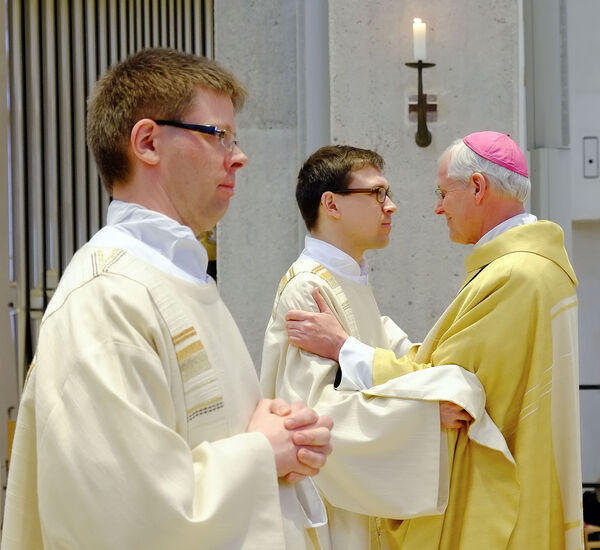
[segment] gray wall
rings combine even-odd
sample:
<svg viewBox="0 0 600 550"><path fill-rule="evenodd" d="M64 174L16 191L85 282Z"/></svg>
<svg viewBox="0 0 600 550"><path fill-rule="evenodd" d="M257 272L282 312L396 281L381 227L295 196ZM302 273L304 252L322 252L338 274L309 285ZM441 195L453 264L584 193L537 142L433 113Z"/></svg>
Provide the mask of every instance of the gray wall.
<svg viewBox="0 0 600 550"><path fill-rule="evenodd" d="M218 229L219 286L244 335L258 366L263 338L278 281L301 250L303 229L293 197L296 173L305 157L323 143L346 143L376 149L387 161L386 173L398 203L390 247L367 256L373 271L372 280L382 311L396 320L414 340L421 340L453 296L461 280L466 248L449 243L445 221L433 215L438 157L451 140L476 130L491 129L509 132L519 140L519 10L515 0L485 2L473 0L451 3L440 0L427 2L387 0L276 1L221 0L215 3L215 58L238 74L250 89L250 99L237 121L241 143L251 162L239 174L234 202ZM423 150L413 142L417 124L408 121L408 97L417 93L417 73L403 64L413 60L412 17L421 17L428 25L427 44L428 60L437 64L424 72L424 91L438 96L438 121L429 124L434 142ZM306 82L323 73L322 61L326 60L327 87L306 105ZM329 135L306 141L322 118L314 104L327 101ZM321 55L306 55L306 44L321 44ZM322 18L327 17L328 39L322 41Z"/></svg>
<svg viewBox="0 0 600 550"><path fill-rule="evenodd" d="M415 342L421 340L456 292L464 273L463 261L468 248L450 243L445 219L434 215L437 159L450 142L473 131L491 128L518 136L518 12L515 0L488 2L469 0L449 3L443 0L426 2L381 0L374 2L330 2L330 46L332 142L356 143L377 149L387 161L387 176L398 200L399 209L395 217L391 243L387 249L370 255L375 293L383 312L397 321ZM438 121L429 125L434 139L428 148L419 148L413 139L417 124L407 121L408 96L417 93L417 72L403 64L413 60L412 17L421 17L427 24L427 58L437 66L424 71L424 91L438 96Z"/></svg>
<svg viewBox="0 0 600 550"><path fill-rule="evenodd" d="M215 58L235 73L248 87L250 96L236 123L241 146L249 158L248 165L237 174L236 193L225 219L219 224L217 232L218 262L218 282L224 298L240 327L257 366L259 361L263 337L278 282L298 253L299 222L293 191L294 181L299 167L298 152L299 145L297 84L298 61L296 32L298 24L296 3L288 0L268 1L228 0L215 2Z"/></svg>
<svg viewBox="0 0 600 550"><path fill-rule="evenodd" d="M571 190L572 202L572 233L573 249L572 260L578 277L580 357L580 383L590 385L600 385L600 178L584 178L584 171L583 138L589 136L600 138L600 63L597 56L600 51L600 35L596 26L600 18L600 2L593 0L568 0L567 4L569 60L569 82L571 143L570 186L566 181L562 184ZM600 390L582 390L581 395L581 414L583 469L583 480L589 482L600 482Z"/></svg>

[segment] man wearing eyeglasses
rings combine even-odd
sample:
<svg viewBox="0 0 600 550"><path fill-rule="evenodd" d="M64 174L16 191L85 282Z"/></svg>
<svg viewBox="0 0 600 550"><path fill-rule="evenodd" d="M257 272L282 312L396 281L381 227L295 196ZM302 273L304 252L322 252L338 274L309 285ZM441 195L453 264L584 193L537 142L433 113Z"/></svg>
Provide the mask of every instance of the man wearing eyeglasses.
<svg viewBox="0 0 600 550"><path fill-rule="evenodd" d="M107 191L112 197L105 227L78 251L65 272L42 320L37 351L21 402L10 469L1 550L81 549L89 550L284 549L303 550L314 547L306 528L326 522L325 510L311 482L302 478L316 474L330 452L331 421L300 402L289 405L281 399L262 399L256 373L241 336L206 269L208 255L196 237L222 219L234 194L236 172L248 162L235 137L234 111L242 106L246 91L235 78L212 61L170 50L153 49L140 52L111 68L91 92L88 113L88 141Z"/></svg>
<svg viewBox="0 0 600 550"><path fill-rule="evenodd" d="M333 549L354 550L388 548L380 518L402 518L443 513L448 495L448 457L443 444L446 430L459 431L472 421L472 435L480 444L490 446L500 453L506 452L504 440L484 411L485 395L476 377L455 365L440 367L434 380L428 371L392 380L386 385L362 393L353 390L373 387L371 365L363 362L364 369L339 370L337 362L305 352L289 344L286 332L286 315L290 309L317 310L311 294L318 288L347 333L371 345L391 349L400 356L413 352L412 345L403 331L388 318L381 316L368 282L368 266L364 257L365 251L384 248L389 243L392 219L397 207L392 201L389 183L383 175L384 160L374 151L340 145L323 147L311 155L299 172L296 193L299 208L310 234L306 236L305 249L281 281L264 341L261 382L264 395L292 400L304 400L322 414L330 415L336 423L332 432L333 453L315 481L326 499L329 519L329 535Z"/></svg>
<svg viewBox="0 0 600 550"><path fill-rule="evenodd" d="M445 217L452 242L475 245L466 262L466 275L458 294L417 350L403 357L388 349L366 347L340 326L329 306L317 295L323 313L289 311L288 326L292 343L337 361L358 389L369 386L351 372L371 372L373 385L429 371L433 377L443 364L455 363L476 374L485 389L487 411L504 436L509 452L502 454L468 440L466 430L448 432L451 477L449 502L444 515L416 518L401 522L385 522L384 526L393 547L405 550L470 549L487 548L517 550L528 548L581 549L582 532L578 384L576 277L564 247L562 228L551 222L538 220L523 208L530 186L525 155L508 135L484 130L455 141L440 157L435 213Z"/></svg>

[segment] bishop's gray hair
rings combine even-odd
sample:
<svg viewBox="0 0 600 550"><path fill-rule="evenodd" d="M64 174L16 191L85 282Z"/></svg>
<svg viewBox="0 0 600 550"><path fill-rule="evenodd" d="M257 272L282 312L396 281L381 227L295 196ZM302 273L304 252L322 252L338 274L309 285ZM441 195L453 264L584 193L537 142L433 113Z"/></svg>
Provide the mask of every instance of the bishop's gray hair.
<svg viewBox="0 0 600 550"><path fill-rule="evenodd" d="M448 153L449 157L447 177L466 183L474 172L479 172L485 174L492 186L499 194L516 199L523 203L528 197L531 185L529 178L494 163L482 157L470 149L461 139L456 139L444 152L440 158L440 162Z"/></svg>

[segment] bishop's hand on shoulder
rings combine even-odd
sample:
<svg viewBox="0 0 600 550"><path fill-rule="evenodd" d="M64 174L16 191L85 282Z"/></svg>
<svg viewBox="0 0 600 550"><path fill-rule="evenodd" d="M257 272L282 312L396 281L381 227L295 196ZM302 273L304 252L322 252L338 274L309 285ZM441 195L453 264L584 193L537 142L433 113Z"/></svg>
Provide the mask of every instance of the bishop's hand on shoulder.
<svg viewBox="0 0 600 550"><path fill-rule="evenodd" d="M320 312L310 312L293 309L286 314L286 329L290 343L302 349L323 357L338 361L340 350L348 337L345 331L321 294L318 286L312 293Z"/></svg>

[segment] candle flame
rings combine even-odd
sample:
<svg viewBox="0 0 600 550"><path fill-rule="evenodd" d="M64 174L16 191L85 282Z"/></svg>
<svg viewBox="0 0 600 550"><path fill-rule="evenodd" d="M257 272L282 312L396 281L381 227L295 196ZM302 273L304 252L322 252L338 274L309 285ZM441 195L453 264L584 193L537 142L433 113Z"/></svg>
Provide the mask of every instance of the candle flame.
<svg viewBox="0 0 600 550"><path fill-rule="evenodd" d="M413 22L417 24L423 23L422 22L421 18L415 18L414 17Z"/></svg>

